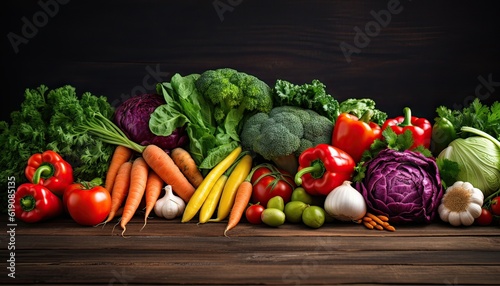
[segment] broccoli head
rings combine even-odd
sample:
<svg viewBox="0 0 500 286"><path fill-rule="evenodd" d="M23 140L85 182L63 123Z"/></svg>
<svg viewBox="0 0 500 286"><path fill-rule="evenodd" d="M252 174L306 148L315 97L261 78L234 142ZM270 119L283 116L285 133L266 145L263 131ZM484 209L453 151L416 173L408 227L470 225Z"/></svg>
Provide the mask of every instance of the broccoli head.
<svg viewBox="0 0 500 286"><path fill-rule="evenodd" d="M286 160L287 164L291 164L306 149L322 143L330 144L333 128L333 123L327 118L315 112L315 111L294 106L282 106L275 107L268 113L257 113L251 116L245 121L240 135L242 146L245 150L250 150L262 156L264 159L274 161L280 167L293 173L297 166L293 166L291 172L288 166L282 166L283 158L287 157L292 160Z"/></svg>
<svg viewBox="0 0 500 286"><path fill-rule="evenodd" d="M230 111L235 110L241 114L252 112L263 112L267 113L273 108L273 99L272 90L267 84L256 77L230 68L219 68L221 69L209 70L202 73L196 82L196 87L200 93L214 105L214 117L218 123L223 122Z"/></svg>

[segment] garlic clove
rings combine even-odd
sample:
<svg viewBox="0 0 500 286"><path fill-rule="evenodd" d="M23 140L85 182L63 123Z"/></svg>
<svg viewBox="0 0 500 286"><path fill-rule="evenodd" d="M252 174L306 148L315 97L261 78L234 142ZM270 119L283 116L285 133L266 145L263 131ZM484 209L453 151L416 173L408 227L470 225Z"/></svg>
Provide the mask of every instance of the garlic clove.
<svg viewBox="0 0 500 286"><path fill-rule="evenodd" d="M480 216L482 211L481 205L480 205L476 203L470 203L467 208L466 212L470 213L470 215L474 218L476 218Z"/></svg>
<svg viewBox="0 0 500 286"><path fill-rule="evenodd" d="M461 187L465 189L470 190L474 189L474 187L471 183L467 182L462 182L462 186Z"/></svg>
<svg viewBox="0 0 500 286"><path fill-rule="evenodd" d="M467 226L472 225L473 221L474 223L474 218L467 210L458 213L461 221L462 225Z"/></svg>
<svg viewBox="0 0 500 286"><path fill-rule="evenodd" d="M444 204L440 204L438 208L438 212L442 221L447 222L449 217L450 211L448 208L446 208Z"/></svg>
<svg viewBox="0 0 500 286"><path fill-rule="evenodd" d="M461 221L460 214L459 212L449 212L448 219L449 223L454 226L459 226L461 225Z"/></svg>
<svg viewBox="0 0 500 286"><path fill-rule="evenodd" d="M159 198L155 204L154 209L155 214L159 217L163 217L162 211L163 207L164 203L165 205L165 200L162 198Z"/></svg>

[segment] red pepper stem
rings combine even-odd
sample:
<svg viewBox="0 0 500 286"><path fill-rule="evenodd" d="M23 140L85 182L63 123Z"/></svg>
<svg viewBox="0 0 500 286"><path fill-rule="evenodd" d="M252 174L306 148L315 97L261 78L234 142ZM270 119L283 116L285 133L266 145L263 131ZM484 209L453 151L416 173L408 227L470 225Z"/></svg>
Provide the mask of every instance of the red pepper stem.
<svg viewBox="0 0 500 286"><path fill-rule="evenodd" d="M366 123L370 123L370 121L374 114L373 110L367 110L362 116L359 120L360 121Z"/></svg>
<svg viewBox="0 0 500 286"><path fill-rule="evenodd" d="M298 186L302 184L302 176L306 174L311 173L311 176L316 179L322 177L325 171L324 163L320 161L322 160L317 160L312 162L310 166L303 168L296 173L295 178L295 182Z"/></svg>
<svg viewBox="0 0 500 286"><path fill-rule="evenodd" d="M39 183L41 178L47 179L48 178L52 177L54 173L54 169L53 165L49 164L43 164L39 166L34 173L32 178L32 182L33 184L37 184Z"/></svg>
<svg viewBox="0 0 500 286"><path fill-rule="evenodd" d="M404 118L403 122L402 122L397 126L403 127L408 126L412 126L411 119L412 115L411 113L411 109L409 107L405 107L403 110Z"/></svg>
<svg viewBox="0 0 500 286"><path fill-rule="evenodd" d="M20 199L20 204L23 210L23 211L28 212L34 209L36 204L34 197L30 195L26 196L25 196Z"/></svg>

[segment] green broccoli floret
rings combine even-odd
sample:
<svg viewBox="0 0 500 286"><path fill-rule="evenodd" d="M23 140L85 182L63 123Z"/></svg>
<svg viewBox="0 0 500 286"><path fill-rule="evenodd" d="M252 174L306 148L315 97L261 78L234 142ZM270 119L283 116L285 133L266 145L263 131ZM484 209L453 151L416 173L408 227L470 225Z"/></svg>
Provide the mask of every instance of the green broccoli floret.
<svg viewBox="0 0 500 286"><path fill-rule="evenodd" d="M293 106L274 107L269 113L257 113L251 116L245 121L240 135L242 146L245 150L250 150L262 156L264 159L273 161L278 166L292 173L295 173L297 166L296 162L299 155L306 149L321 143L331 144L333 124L329 119L311 110Z"/></svg>
<svg viewBox="0 0 500 286"><path fill-rule="evenodd" d="M263 112L267 113L273 108L273 99L272 90L267 84L256 77L230 68L219 68L221 69L209 70L202 73L196 82L196 87L200 93L214 105L214 117L218 123L222 123L226 118L230 111L235 110L241 114L246 114L250 112Z"/></svg>

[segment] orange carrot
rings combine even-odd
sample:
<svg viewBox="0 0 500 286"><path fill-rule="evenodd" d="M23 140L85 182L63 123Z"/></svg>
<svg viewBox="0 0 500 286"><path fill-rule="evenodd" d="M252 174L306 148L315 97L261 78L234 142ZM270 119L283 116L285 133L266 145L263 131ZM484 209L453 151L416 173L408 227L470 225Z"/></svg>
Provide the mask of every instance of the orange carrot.
<svg viewBox="0 0 500 286"><path fill-rule="evenodd" d="M377 216L372 214L368 212L367 211L366 216L369 217L378 224L383 225L383 221L378 217Z"/></svg>
<svg viewBox="0 0 500 286"><path fill-rule="evenodd" d="M155 204L159 197L163 187L164 183L162 179L153 171L149 171L145 192L145 200L146 208L145 206L144 224L141 230L146 226L148 216L154 208Z"/></svg>
<svg viewBox="0 0 500 286"><path fill-rule="evenodd" d="M194 186L190 183L169 155L162 149L155 145L148 145L142 153L144 159L151 169L159 175L165 183L172 186L172 190L186 202L188 202L195 190Z"/></svg>
<svg viewBox="0 0 500 286"><path fill-rule="evenodd" d="M105 180L105 187L108 191L112 191L116 176L121 165L126 162L129 161L133 153L134 152L130 149L121 145L117 145L113 153L108 169Z"/></svg>
<svg viewBox="0 0 500 286"><path fill-rule="evenodd" d="M225 237L227 232L228 231L233 228L239 223L244 212L250 201L252 193L252 189L253 189L251 181L244 180L239 186L235 198L233 206L231 210L227 226L224 232Z"/></svg>
<svg viewBox="0 0 500 286"><path fill-rule="evenodd" d="M123 236L126 230L126 224L130 221L137 210L143 198L145 191L147 183L149 168L145 161L142 157L138 157L133 161L132 168L130 174L130 184L129 189L122 216L120 220L120 226L123 230L121 235Z"/></svg>
<svg viewBox="0 0 500 286"><path fill-rule="evenodd" d="M179 168L184 175L192 185L196 188L200 185L204 178L203 177L190 153L181 147L178 147L171 150L170 156L174 162Z"/></svg>
<svg viewBox="0 0 500 286"><path fill-rule="evenodd" d="M120 166L118 170L117 174L115 178L115 182L111 191L111 209L107 219L101 224L105 224L113 219L117 214L118 210L122 205L128 193L130 181L132 162L128 161Z"/></svg>
<svg viewBox="0 0 500 286"><path fill-rule="evenodd" d="M374 226L368 222L366 221L363 222L365 226L369 229L374 229Z"/></svg>

